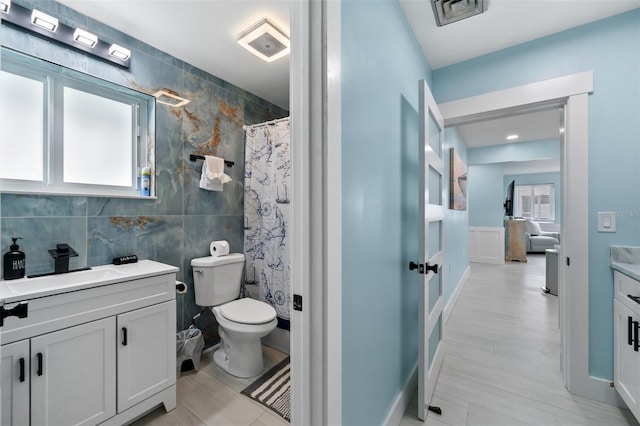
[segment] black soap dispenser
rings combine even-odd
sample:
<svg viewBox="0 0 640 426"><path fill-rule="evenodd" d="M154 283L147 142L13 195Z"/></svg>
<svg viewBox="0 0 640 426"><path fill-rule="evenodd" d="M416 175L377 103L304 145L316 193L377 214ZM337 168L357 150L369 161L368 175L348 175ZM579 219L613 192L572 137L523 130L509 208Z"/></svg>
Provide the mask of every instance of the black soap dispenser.
<svg viewBox="0 0 640 426"><path fill-rule="evenodd" d="M13 239L13 243L10 247L10 251L4 254L4 261L3 268L4 274L3 279L8 280L23 278L25 275L25 269L26 265L24 252L20 251L16 240L23 238L15 237Z"/></svg>

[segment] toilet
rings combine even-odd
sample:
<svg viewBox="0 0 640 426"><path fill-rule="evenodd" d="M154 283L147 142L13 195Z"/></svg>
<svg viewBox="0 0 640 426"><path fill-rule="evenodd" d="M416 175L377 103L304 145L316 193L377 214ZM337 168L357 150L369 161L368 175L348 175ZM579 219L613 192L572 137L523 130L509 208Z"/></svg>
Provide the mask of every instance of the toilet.
<svg viewBox="0 0 640 426"><path fill-rule="evenodd" d="M238 299L245 259L244 254L232 253L228 255L215 257L211 256L192 259L191 263L193 271L195 299L197 305L210 308L214 314L219 325L219 333L221 340L220 348L214 353L214 363L233 376L244 378L256 376L262 372L264 368L261 343L261 339L275 329L277 322L275 309L267 303L249 298Z"/></svg>

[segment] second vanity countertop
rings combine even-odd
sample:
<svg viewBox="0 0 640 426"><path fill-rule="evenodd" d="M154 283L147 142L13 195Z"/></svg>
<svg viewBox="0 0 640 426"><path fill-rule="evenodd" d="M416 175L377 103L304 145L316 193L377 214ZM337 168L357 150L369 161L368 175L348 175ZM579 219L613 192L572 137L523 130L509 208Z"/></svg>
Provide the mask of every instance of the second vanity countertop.
<svg viewBox="0 0 640 426"><path fill-rule="evenodd" d="M25 278L13 280L0 280L0 301L10 303L95 287L170 273L174 273L178 271L177 267L149 260L142 260L136 263L117 265L106 265L94 267L89 270L81 271L31 278Z"/></svg>
<svg viewBox="0 0 640 426"><path fill-rule="evenodd" d="M640 247L624 246L618 246L610 245L610 264L611 268L639 281L640 281Z"/></svg>

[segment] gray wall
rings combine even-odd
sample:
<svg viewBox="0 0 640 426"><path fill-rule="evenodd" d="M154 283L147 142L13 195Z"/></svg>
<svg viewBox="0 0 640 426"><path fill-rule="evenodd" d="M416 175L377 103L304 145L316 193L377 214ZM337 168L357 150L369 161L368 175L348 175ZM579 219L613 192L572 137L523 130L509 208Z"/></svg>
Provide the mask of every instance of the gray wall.
<svg viewBox="0 0 640 426"><path fill-rule="evenodd" d="M130 70L124 70L24 33L11 27L2 26L2 45L148 93L163 89L173 91L193 101L178 109L156 104L156 155L155 182L158 198L154 200L32 195L0 194L0 238L2 253L8 251L11 236L23 237L21 248L26 254L27 274L53 271L53 262L46 251L60 242L68 243L81 254L71 262L71 267L92 266L110 263L113 257L128 254L137 254L140 259L151 259L180 267L178 279L186 281L190 291L184 296L178 296L177 328L183 328L189 324L193 315L201 309L195 305L190 264L190 258L207 255L210 240L228 239L232 251L243 252L243 202L244 149L243 126L285 116L288 112L232 85L126 35L54 2L37 2L38 9L58 17L62 23L85 28L103 38L130 48L133 53ZM187 157L194 151L221 156L236 163L226 171L233 179L221 194L202 190L198 186L201 162L191 163ZM32 8L35 3L21 1L24 6Z"/></svg>

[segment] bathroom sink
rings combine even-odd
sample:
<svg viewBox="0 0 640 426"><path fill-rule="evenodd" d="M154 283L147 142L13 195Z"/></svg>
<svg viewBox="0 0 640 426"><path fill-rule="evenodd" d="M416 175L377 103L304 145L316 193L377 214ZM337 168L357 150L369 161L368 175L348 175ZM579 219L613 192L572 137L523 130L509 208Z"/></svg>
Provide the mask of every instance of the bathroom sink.
<svg viewBox="0 0 640 426"><path fill-rule="evenodd" d="M39 296L56 292L72 291L75 287L82 288L89 286L97 286L107 284L121 279L128 274L112 265L106 265L91 269L73 272L7 281L2 281L0 286L5 294L14 296L25 294L25 295L37 293Z"/></svg>

